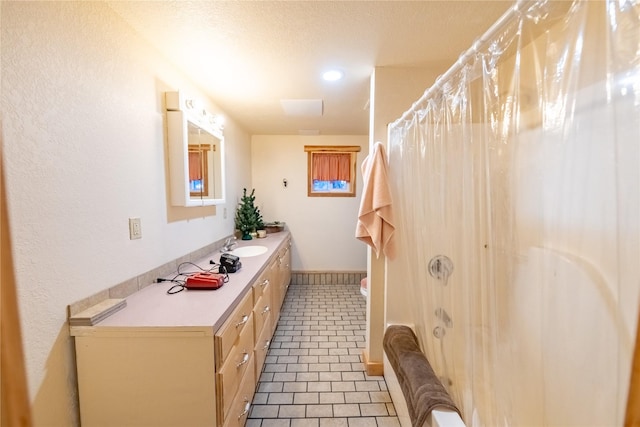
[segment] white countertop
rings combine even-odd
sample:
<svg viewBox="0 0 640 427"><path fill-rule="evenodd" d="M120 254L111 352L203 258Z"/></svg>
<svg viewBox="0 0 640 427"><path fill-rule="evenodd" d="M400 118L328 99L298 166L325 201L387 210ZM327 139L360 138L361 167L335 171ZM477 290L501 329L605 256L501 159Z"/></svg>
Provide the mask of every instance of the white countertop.
<svg viewBox="0 0 640 427"><path fill-rule="evenodd" d="M93 326L79 326L71 328L72 335L91 335L123 328L142 329L148 328L159 329L178 328L183 331L199 331L208 335L214 333L223 323L247 292L251 292L251 285L268 265L270 260L276 256L277 251L290 235L289 231L267 234L268 237L246 241L237 240L238 247L257 245L268 247L267 252L261 255L241 258L242 267L238 272L229 274L229 281L217 290L184 290L175 294L167 294L167 290L176 284L172 282L154 283L126 298L126 307ZM211 268L210 260L219 263L221 253L217 251L194 263L206 270ZM180 271L197 272L195 266L186 266ZM173 274L164 278L174 278Z"/></svg>

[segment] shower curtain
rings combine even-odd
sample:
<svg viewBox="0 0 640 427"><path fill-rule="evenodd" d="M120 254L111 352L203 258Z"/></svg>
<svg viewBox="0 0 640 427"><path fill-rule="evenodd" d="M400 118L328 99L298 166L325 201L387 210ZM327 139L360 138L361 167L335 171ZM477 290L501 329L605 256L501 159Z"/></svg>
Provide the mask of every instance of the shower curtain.
<svg viewBox="0 0 640 427"><path fill-rule="evenodd" d="M640 289L640 0L569 1L520 1L498 22L398 120L390 125L388 146L389 170L397 221L398 258L387 262L386 322L413 324L422 347L433 368L461 410L467 426L622 426L633 353Z"/></svg>

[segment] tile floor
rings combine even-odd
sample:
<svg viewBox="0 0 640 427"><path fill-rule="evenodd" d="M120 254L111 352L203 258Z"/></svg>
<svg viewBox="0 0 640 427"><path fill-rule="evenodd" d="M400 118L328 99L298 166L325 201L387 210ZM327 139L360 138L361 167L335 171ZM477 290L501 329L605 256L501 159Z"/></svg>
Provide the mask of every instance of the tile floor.
<svg viewBox="0 0 640 427"><path fill-rule="evenodd" d="M365 299L360 293L359 285L330 284L322 286L292 284L289 288L282 308L281 315L259 382L246 427L399 427L399 423L383 377L369 376L365 373L362 361L362 351L365 345Z"/></svg>

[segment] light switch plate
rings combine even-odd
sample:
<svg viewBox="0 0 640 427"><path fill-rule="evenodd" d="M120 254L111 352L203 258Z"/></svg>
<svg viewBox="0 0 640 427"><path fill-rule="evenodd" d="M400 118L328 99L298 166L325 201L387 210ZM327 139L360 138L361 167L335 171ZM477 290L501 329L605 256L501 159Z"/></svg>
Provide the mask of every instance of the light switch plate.
<svg viewBox="0 0 640 427"><path fill-rule="evenodd" d="M129 218L129 226L130 240L141 239L142 235L141 226L141 219L139 218Z"/></svg>

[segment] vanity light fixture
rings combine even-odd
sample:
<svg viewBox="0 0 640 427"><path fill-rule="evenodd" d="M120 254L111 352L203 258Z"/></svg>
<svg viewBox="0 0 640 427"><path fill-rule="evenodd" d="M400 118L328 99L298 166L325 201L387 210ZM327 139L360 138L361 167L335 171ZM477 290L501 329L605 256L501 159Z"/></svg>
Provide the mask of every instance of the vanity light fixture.
<svg viewBox="0 0 640 427"><path fill-rule="evenodd" d="M184 104L185 109L191 112L195 117L199 117L202 121L207 123L217 130L222 132L224 125L225 120L223 115L210 113L205 109L203 105L199 100L191 99L185 99Z"/></svg>
<svg viewBox="0 0 640 427"><path fill-rule="evenodd" d="M221 129L223 129L225 122L225 117L219 114L217 115L210 114L209 119L210 123L216 128Z"/></svg>
<svg viewBox="0 0 640 427"><path fill-rule="evenodd" d="M344 74L342 71L336 69L332 69L325 72L324 72L322 76L325 81L331 81L329 82L337 81L343 78Z"/></svg>

